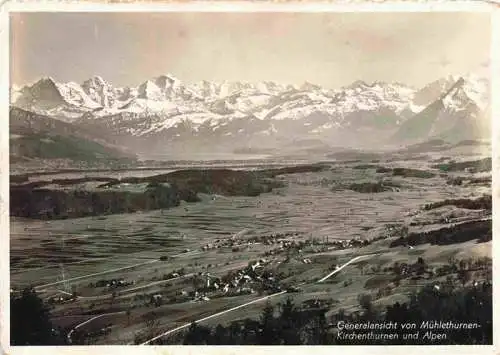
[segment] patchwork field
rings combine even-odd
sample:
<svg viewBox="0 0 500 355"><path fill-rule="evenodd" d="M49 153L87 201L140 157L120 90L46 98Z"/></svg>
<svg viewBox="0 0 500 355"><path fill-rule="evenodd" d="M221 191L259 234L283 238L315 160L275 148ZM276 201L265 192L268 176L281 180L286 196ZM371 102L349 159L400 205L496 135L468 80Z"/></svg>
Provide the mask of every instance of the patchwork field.
<svg viewBox="0 0 500 355"><path fill-rule="evenodd" d="M464 208L455 206L453 200L460 199L475 200L491 194L490 182L484 172L444 171L434 167L436 156L430 159L365 162L332 162L320 171L278 175L281 186L255 196L229 196L199 193L200 200L167 209L77 218L40 220L12 217L10 231L11 288L15 291L31 285L51 306L52 321L67 332L72 343L120 344L141 343L167 331L256 300L260 301L202 321L206 325L229 324L235 320L251 317L258 318L267 301L277 305L292 296L295 303L326 302L329 314L359 309L359 295L364 293L373 295L376 304L383 305L406 299L411 292L426 285L440 283L457 273L435 271L457 260L491 258L491 241L472 234L459 242L440 245L427 244L391 246L393 239L449 227L491 218L491 208ZM432 275L408 275L395 281L395 264L414 265L421 258ZM448 179L464 174L470 177L484 177L479 184L451 184ZM482 266L470 271L470 280L488 280L491 270ZM359 190L352 184L383 187L380 192ZM451 200L434 209L424 209L425 204ZM340 267L339 271L324 281L317 282ZM165 337L175 343L177 331Z"/></svg>

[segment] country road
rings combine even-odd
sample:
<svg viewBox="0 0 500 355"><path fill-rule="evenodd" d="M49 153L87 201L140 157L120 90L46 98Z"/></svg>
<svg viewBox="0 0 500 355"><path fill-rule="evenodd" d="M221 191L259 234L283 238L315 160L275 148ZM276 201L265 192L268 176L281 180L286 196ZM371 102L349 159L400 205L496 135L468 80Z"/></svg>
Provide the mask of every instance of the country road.
<svg viewBox="0 0 500 355"><path fill-rule="evenodd" d="M34 287L35 291L40 291L48 287L57 285L69 282L83 279L91 277L96 276L102 275L115 272L118 271L130 269L140 266L146 265L154 263L159 262L159 259L154 259L156 260L152 260L145 262L124 267L107 270L101 272L84 275L54 282Z"/></svg>
<svg viewBox="0 0 500 355"><path fill-rule="evenodd" d="M165 283L179 279L195 275L192 273L190 274L183 275L166 280L162 280L150 283L146 285L136 287L120 291L122 293L128 293L159 284ZM96 319L109 315L113 315L118 314L125 313L125 311L119 311L121 312L105 313L101 314L93 317L77 325L71 329L67 336L71 342L71 336L74 331L79 328L91 322ZM113 294L108 294L104 295L92 296L88 297L78 296L77 299L95 300L109 297ZM57 291L62 292L68 294L67 292L60 290ZM116 297L120 297L119 293Z"/></svg>
<svg viewBox="0 0 500 355"><path fill-rule="evenodd" d="M287 293L287 291L281 291L243 304L229 309L224 311L219 312L209 316L202 318L167 331L157 336L146 341L139 345L146 345L158 339L175 332L188 327L194 322L199 323L222 315L250 305L256 303ZM351 259L347 262L335 270L318 281L316 283L320 283L329 278L335 274L339 272L347 266L356 261L364 257L375 255L376 254L368 254L355 257ZM297 285L298 287L306 283L302 283Z"/></svg>
<svg viewBox="0 0 500 355"><path fill-rule="evenodd" d="M75 330L83 326L84 325L89 323L94 320L105 316L112 315L120 314L124 314L127 312L125 311L122 311L118 312L106 313L95 316L85 321L80 323L71 329L69 333L66 335L70 343L71 341L71 336Z"/></svg>
<svg viewBox="0 0 500 355"><path fill-rule="evenodd" d="M246 303L221 312L193 321L199 323L222 315L236 310L242 308L251 304L257 303L271 298L277 296L282 295L288 291L282 291L280 292L263 297ZM162 337L180 330L190 326L192 322L191 322L165 332L153 338L148 340L140 345L146 345L153 341L154 341Z"/></svg>
<svg viewBox="0 0 500 355"><path fill-rule="evenodd" d="M152 282L148 284L128 289L121 290L116 292L116 298L119 298L125 294L130 297L129 293L135 291L161 284L166 283L179 279L194 276L194 272L189 274L187 274L168 279ZM77 299L88 300L96 300L103 299L111 297L114 293L105 294L94 296L77 296Z"/></svg>
<svg viewBox="0 0 500 355"><path fill-rule="evenodd" d="M146 262L141 263L127 266L113 269L111 269L96 273L88 274L71 278L50 283L36 286L33 288L37 291L43 291L45 288L69 282L83 279L96 276L107 274L115 272L129 269L158 262L161 260L155 258L154 260L150 260ZM169 256L170 257L188 256L203 253L200 251L192 251L194 252L182 253Z"/></svg>
<svg viewBox="0 0 500 355"><path fill-rule="evenodd" d="M320 283L321 283L340 271L347 266L352 263L364 257L375 255L376 254L366 254L368 255L364 255L358 256L350 260L341 266L337 268L332 272L324 277L317 282Z"/></svg>

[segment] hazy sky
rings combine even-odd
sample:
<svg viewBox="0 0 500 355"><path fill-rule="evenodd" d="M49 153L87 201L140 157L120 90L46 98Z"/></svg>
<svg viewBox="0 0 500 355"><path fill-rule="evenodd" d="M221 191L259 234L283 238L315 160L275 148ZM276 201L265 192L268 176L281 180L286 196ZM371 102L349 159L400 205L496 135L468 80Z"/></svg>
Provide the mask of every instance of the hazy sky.
<svg viewBox="0 0 500 355"><path fill-rule="evenodd" d="M460 74L478 70L489 63L490 37L489 15L483 13L163 13L18 13L11 16L11 81L18 85L32 82L43 76L51 76L57 80L81 82L94 75L99 75L116 86L135 85L160 74L170 73L187 82L202 80L241 80L250 81L271 80L293 84L307 81L332 88L338 87L359 79L369 82L376 80L397 81L418 87L447 74Z"/></svg>

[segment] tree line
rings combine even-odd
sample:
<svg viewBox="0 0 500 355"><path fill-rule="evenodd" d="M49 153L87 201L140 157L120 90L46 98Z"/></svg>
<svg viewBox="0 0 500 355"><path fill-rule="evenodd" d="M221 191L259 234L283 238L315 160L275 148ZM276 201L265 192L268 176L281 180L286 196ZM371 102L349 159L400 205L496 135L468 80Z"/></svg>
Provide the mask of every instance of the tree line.
<svg viewBox="0 0 500 355"><path fill-rule="evenodd" d="M217 345L358 345L429 344L428 340L421 338L404 341L401 336L394 340L368 340L364 341L339 339L337 325L339 321L352 322L394 322L403 323L412 322L418 324L425 321L448 321L480 324L479 328L448 331L446 338L433 343L443 345L492 344L492 283L487 281L466 287L456 287L456 284L443 284L439 287L428 285L410 295L409 300L402 303L398 302L382 307L374 303L371 294L363 294L358 297L359 310L348 313L340 308L332 315L326 316L329 309L319 303L308 307L296 305L291 297L277 307L267 302L258 319L248 318L232 322L227 325L220 324L214 327L210 327L194 323L183 333L178 333L170 337L158 339L154 344ZM65 345L67 341L65 331L57 327L51 322L49 309L32 289L26 289L17 295L11 295L11 318L10 322L11 345ZM400 336L405 330L399 329Z"/></svg>

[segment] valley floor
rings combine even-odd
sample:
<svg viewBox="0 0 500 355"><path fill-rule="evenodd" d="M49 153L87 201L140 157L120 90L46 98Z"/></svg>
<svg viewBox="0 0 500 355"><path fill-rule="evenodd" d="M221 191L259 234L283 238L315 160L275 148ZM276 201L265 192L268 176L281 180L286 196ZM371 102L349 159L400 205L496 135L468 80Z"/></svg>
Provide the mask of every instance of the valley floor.
<svg viewBox="0 0 500 355"><path fill-rule="evenodd" d="M369 295L377 307L405 301L412 292L428 285L441 285L447 282L461 283L459 275L468 275L463 285L491 279L491 249L491 241L478 235L443 244L428 244L391 246L391 242L401 237L478 221L491 219L491 208L471 209L454 206L453 200L461 198L473 200L492 193L490 183L457 185L449 183L449 178L467 174L463 172L441 172L428 160L378 162L363 167L360 162L334 163L323 171L281 175L284 186L255 197L228 196L200 194L201 202L185 203L171 209L60 220L31 220L12 217L10 231L11 286L14 292L32 285L38 294L50 304L53 323L62 328L71 343L120 344L146 343L172 329L167 338L186 331L193 320L211 327L247 318L258 319L266 304L277 305L292 297L295 304L305 308L311 302L321 303L329 317L341 310L348 312L360 311L360 295ZM391 188L382 192L364 193L349 189L353 183L384 183ZM424 177L406 170L402 175L393 173L396 167L430 172L432 176ZM446 200L451 201L433 209L422 208L427 204ZM422 261L426 267L419 272ZM462 261L467 267L456 266ZM171 338L174 343L183 339Z"/></svg>

